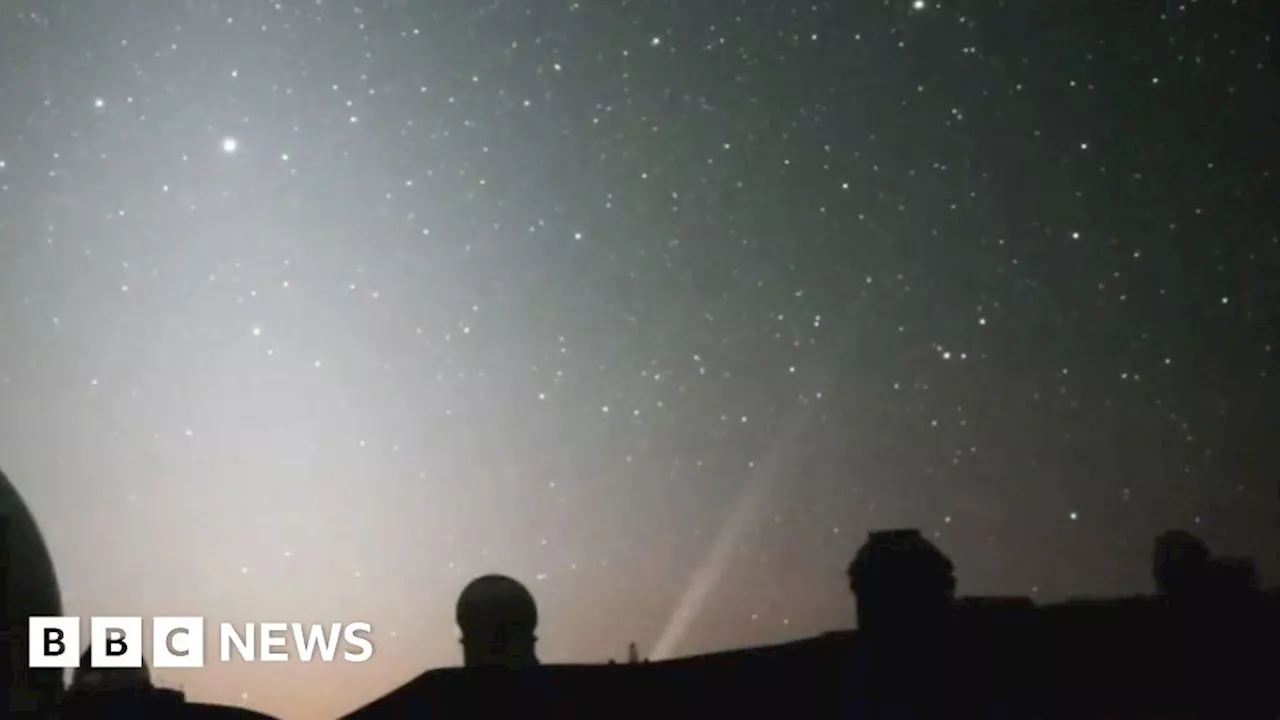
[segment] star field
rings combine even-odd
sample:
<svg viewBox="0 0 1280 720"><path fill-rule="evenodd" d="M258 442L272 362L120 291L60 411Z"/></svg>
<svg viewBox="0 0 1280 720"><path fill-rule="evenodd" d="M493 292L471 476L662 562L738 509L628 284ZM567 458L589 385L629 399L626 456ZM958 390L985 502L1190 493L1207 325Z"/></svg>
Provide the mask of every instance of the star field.
<svg viewBox="0 0 1280 720"><path fill-rule="evenodd" d="M656 658L793 639L852 624L843 568L869 529L920 526L955 559L962 592L1031 595L1041 599L1148 591L1151 540L1169 527L1193 529L1220 552L1257 556L1268 578L1278 575L1280 235L1277 231L1280 80L1265 2L1083 2L1028 9L999 2L665 2L334 0L88 3L14 0L0 6L0 463L38 516L57 563L69 614L197 614L220 620L370 620L378 655L366 665L220 666L158 675L198 699L246 705L284 717L335 717L430 667L459 663L452 602L470 578L497 570L526 581L540 602L543 660L593 662L622 657L629 641Z"/></svg>

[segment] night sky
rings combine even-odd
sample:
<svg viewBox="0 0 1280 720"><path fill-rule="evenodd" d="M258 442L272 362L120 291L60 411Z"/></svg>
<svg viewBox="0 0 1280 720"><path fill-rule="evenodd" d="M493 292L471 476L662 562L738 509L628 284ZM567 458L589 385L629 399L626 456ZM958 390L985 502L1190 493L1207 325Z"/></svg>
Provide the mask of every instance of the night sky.
<svg viewBox="0 0 1280 720"><path fill-rule="evenodd" d="M1149 591L1151 540L1164 528L1187 527L1223 553L1256 555L1271 579L1280 571L1280 366L1277 362L1280 77L1258 2L955 3L774 1L258 0L4 0L0 19L0 462L43 524L71 614L202 614L213 620L371 620L378 656L366 665L224 666L158 675L198 699L246 705L289 718L333 718L428 668L460 662L452 603L469 578L497 570L526 581L541 602L543 660L593 662L625 657L628 641L655 658L804 637L853 623L843 568L870 529L919 526L956 560L961 592L1063 597Z"/></svg>

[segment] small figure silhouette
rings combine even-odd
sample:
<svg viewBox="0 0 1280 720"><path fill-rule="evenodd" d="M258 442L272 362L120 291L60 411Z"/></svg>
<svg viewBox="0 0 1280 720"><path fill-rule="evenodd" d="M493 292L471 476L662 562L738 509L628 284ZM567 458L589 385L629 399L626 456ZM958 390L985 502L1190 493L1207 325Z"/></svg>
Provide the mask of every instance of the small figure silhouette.
<svg viewBox="0 0 1280 720"><path fill-rule="evenodd" d="M525 586L512 578L501 575L486 575L472 581L462 592L457 603L457 621L461 634L465 667L496 666L519 668L540 665L535 652L538 613L535 600Z"/></svg>

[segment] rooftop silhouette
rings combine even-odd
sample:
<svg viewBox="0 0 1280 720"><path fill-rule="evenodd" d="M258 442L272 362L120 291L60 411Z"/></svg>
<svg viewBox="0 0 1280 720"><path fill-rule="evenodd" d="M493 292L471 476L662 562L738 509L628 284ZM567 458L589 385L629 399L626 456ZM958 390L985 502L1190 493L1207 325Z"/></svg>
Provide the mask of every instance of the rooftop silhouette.
<svg viewBox="0 0 1280 720"><path fill-rule="evenodd" d="M141 668L93 668L91 662L92 648L86 648L81 655L79 667L73 671L71 683L67 690L71 693L84 693L126 691L142 691L154 688L149 667L145 661Z"/></svg>
<svg viewBox="0 0 1280 720"><path fill-rule="evenodd" d="M504 576L486 576L471 583L459 602L459 624L473 639L467 667L430 670L347 717L352 719L397 718L429 713L438 718L489 717L708 717L946 717L1059 718L1107 715L1119 717L1275 718L1280 706L1268 680L1280 672L1274 640L1280 627L1280 601L1257 590L1256 572L1248 562L1214 558L1202 541L1186 533L1167 533L1156 540L1154 553L1158 595L1039 604L1026 597L956 597L955 565L916 529L871 532L846 571L856 598L858 628L792 642L650 663L633 661L640 655L631 644L627 663L540 666L503 660L511 633L531 640L538 613L524 586ZM1181 588L1208 601L1178 608L1165 591ZM485 645L497 626L499 642Z"/></svg>
<svg viewBox="0 0 1280 720"><path fill-rule="evenodd" d="M1280 675L1280 595L1261 591L1257 568L1250 559L1215 557L1203 540L1182 530L1156 537L1151 556L1156 595L1038 605L1027 598L956 598L955 564L916 529L872 531L847 568L847 581L856 598L857 628L793 642L661 662L641 662L636 643L629 644L627 664L541 666L535 652L539 612L533 595L517 580L500 574L477 577L460 592L455 616L462 635L463 667L429 671L348 717L356 718L457 717L783 717L1073 717L1089 715L1270 718L1280 714L1273 678ZM266 718L244 709L189 702L181 692L155 687L148 669L93 669L88 650L65 693L60 670L27 670L26 631L30 616L62 614L56 573L37 525L13 487L0 475L8 654L6 668L11 717L97 718L107 716Z"/></svg>

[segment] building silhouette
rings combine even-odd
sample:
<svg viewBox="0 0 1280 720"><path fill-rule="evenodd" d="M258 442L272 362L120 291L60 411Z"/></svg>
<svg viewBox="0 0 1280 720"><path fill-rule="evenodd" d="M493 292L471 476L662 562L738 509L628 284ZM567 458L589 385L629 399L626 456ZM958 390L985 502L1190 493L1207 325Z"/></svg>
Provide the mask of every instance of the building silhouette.
<svg viewBox="0 0 1280 720"><path fill-rule="evenodd" d="M55 568L35 520L8 478L0 471L0 596L5 603L0 612L4 619L3 638L8 650L0 659L0 681L7 692L8 717L71 720L110 717L165 717L180 720L275 720L268 715L237 707L188 702L182 692L155 686L147 668L96 669L89 667L89 650L85 652L68 688L64 687L63 669L29 669L28 626L31 617L63 615L63 609Z"/></svg>
<svg viewBox="0 0 1280 720"><path fill-rule="evenodd" d="M462 635L463 663L466 667L498 666L512 668L536 666L540 664L536 655L538 612L534 598L524 585L507 576L492 574L476 578L464 588L457 602L456 621Z"/></svg>
<svg viewBox="0 0 1280 720"><path fill-rule="evenodd" d="M919 713L921 701L939 701L946 676L946 652L955 648L950 641L950 628L955 606L954 564L942 551L915 529L897 529L871 532L846 570L850 588L856 598L858 642L842 665L847 690L842 700L843 712L849 715Z"/></svg>
<svg viewBox="0 0 1280 720"><path fill-rule="evenodd" d="M0 679L8 693L8 710L11 716L42 716L58 703L63 689L62 671L57 669L29 669L28 664L28 625L30 616L62 615L61 596L52 560L37 524L17 491L0 470L0 569L4 586L0 591L4 601L4 641L7 646Z"/></svg>
<svg viewBox="0 0 1280 720"><path fill-rule="evenodd" d="M71 682L67 690L68 695L78 694L121 691L142 692L155 689L149 667L145 661L141 668L92 668L91 659L92 648L86 648L81 656L79 667L74 669Z"/></svg>
<svg viewBox="0 0 1280 720"><path fill-rule="evenodd" d="M239 707L189 701L182 690L158 686L154 681L145 660L141 668L93 668L90 663L91 649L86 649L59 706L50 716L59 720L94 720L105 717L166 717L181 720L203 719L212 720L277 720L265 714Z"/></svg>
<svg viewBox="0 0 1280 720"><path fill-rule="evenodd" d="M1227 603L1192 605L1186 613L1161 595L1039 603L1025 597L957 597L953 563L916 530L873 532L847 569L850 588L856 593L859 627L776 645L746 648L658 662L557 665L484 664L428 670L346 717L352 720L389 720L408 717L462 718L519 717L735 718L970 717L1065 719L1087 717L1280 718L1280 696L1273 679L1280 676L1280 657L1273 638L1280 637L1280 595L1256 591L1248 563L1210 559L1206 593L1219 593L1222 581L1236 583ZM501 605L531 628L535 612L526 591L508 578L483 580L467 597L510 596ZM640 656L629 648L628 660Z"/></svg>
<svg viewBox="0 0 1280 720"><path fill-rule="evenodd" d="M903 529L871 532L847 569L849 585L856 598L858 630L867 635L891 635L897 637L917 635L923 632L937 632L947 618L955 600L956 583L953 564L947 556L917 530Z"/></svg>
<svg viewBox="0 0 1280 720"><path fill-rule="evenodd" d="M99 717L106 715L145 714L181 717L186 707L185 695L180 691L157 687L153 682L150 670L145 660L141 668L94 668L91 663L92 648L86 648L80 658L79 666L73 670L71 681L55 715L66 719Z"/></svg>
<svg viewBox="0 0 1280 720"><path fill-rule="evenodd" d="M1202 589L1209 578L1211 554L1207 545L1197 537L1184 530L1172 530L1161 534L1155 541L1153 552L1152 569L1157 592L1161 595L1171 599L1182 599L1195 594Z"/></svg>

